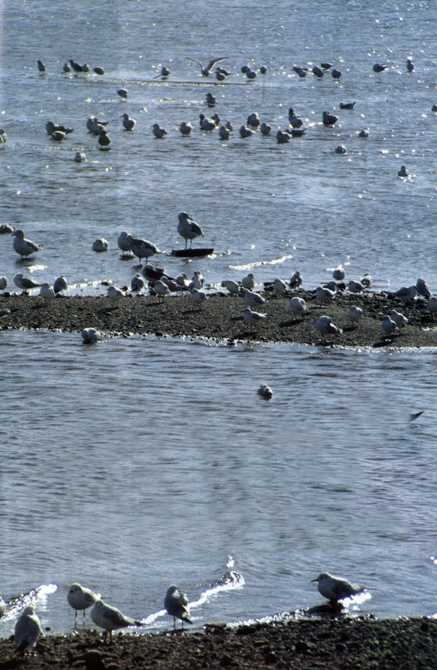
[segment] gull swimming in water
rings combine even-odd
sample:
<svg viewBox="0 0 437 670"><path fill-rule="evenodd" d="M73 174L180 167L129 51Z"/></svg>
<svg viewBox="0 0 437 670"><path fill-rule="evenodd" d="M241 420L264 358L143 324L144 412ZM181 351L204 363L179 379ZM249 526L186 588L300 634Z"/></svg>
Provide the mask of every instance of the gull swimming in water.
<svg viewBox="0 0 437 670"><path fill-rule="evenodd" d="M83 343L88 345L97 343L102 337L101 333L97 329L90 327L84 328L81 332Z"/></svg>
<svg viewBox="0 0 437 670"><path fill-rule="evenodd" d="M152 131L155 138L160 139L164 138L167 134L166 130L160 127L158 123L154 123L152 127Z"/></svg>
<svg viewBox="0 0 437 670"><path fill-rule="evenodd" d="M23 611L21 615L16 622L14 634L16 648L19 653L23 654L27 651L33 649L36 645L40 636L44 634L38 615L36 614L33 606L27 606Z"/></svg>
<svg viewBox="0 0 437 670"><path fill-rule="evenodd" d="M111 148L111 139L107 133L107 132L105 128L101 128L99 133L98 136L98 148L103 151L109 151Z"/></svg>
<svg viewBox="0 0 437 670"><path fill-rule="evenodd" d="M316 578L310 581L317 582L318 589L321 595L327 599L333 604L336 604L337 602L361 593L365 590L365 587L357 584L353 584L345 579L328 573L322 573Z"/></svg>
<svg viewBox="0 0 437 670"><path fill-rule="evenodd" d="M89 588L85 587L78 583L73 583L70 587L67 596L68 604L75 610L74 625L76 622L78 610L83 610L83 617L85 620L85 610L92 606L97 600L99 596Z"/></svg>
<svg viewBox="0 0 437 670"><path fill-rule="evenodd" d="M333 115L328 112L324 111L322 117L323 126L330 127L334 126L338 119L339 118L334 115Z"/></svg>
<svg viewBox="0 0 437 670"><path fill-rule="evenodd" d="M173 625L176 630L176 619L180 619L182 623L182 629L184 621L191 624L192 622L188 606L188 599L186 595L179 590L177 586L171 585L167 590L164 601L164 606L169 616L173 616Z"/></svg>
<svg viewBox="0 0 437 670"><path fill-rule="evenodd" d="M41 60L37 60L37 65L39 73L42 74L46 73L46 68L44 64Z"/></svg>
<svg viewBox="0 0 437 670"><path fill-rule="evenodd" d="M6 144L8 138L7 135L6 131L2 128L0 128L0 145L2 145Z"/></svg>
<svg viewBox="0 0 437 670"><path fill-rule="evenodd" d="M240 137L244 139L250 137L255 134L255 131L249 128L245 125L242 125L239 130Z"/></svg>
<svg viewBox="0 0 437 670"><path fill-rule="evenodd" d="M121 116L122 120L123 128L127 131L133 131L136 125L136 120L129 116L129 114L125 113Z"/></svg>
<svg viewBox="0 0 437 670"><path fill-rule="evenodd" d="M200 226L192 219L190 215L184 212L178 213L178 222L177 231L181 237L183 237L185 241L185 250L187 247L187 243L190 239L190 248L191 248L193 239L204 234Z"/></svg>
<svg viewBox="0 0 437 670"><path fill-rule="evenodd" d="M79 163L86 162L87 158L86 153L82 151L78 151L75 153L74 160L75 162Z"/></svg>
<svg viewBox="0 0 437 670"><path fill-rule="evenodd" d="M257 393L259 396L266 400L270 400L273 396L273 392L271 388L267 385L263 384L258 388Z"/></svg>
<svg viewBox="0 0 437 670"><path fill-rule="evenodd" d="M29 239L25 239L23 230L18 229L11 234L14 238L13 247L17 254L21 256L22 258L30 256L34 253L39 251L41 248L40 246Z"/></svg>
<svg viewBox="0 0 437 670"><path fill-rule="evenodd" d="M91 610L91 619L97 626L104 629L104 639L106 640L108 633L110 642L112 642L112 631L131 626L141 626L142 622L125 616L121 611L114 607L107 604L103 600L99 599L95 603Z"/></svg>
<svg viewBox="0 0 437 670"><path fill-rule="evenodd" d="M219 128L218 132L219 136L219 139L224 141L229 140L231 133L231 132L226 126L222 125Z"/></svg>
<svg viewBox="0 0 437 670"><path fill-rule="evenodd" d="M99 238L94 241L92 248L95 252L101 253L102 252L106 252L108 249L109 245L108 241L104 238Z"/></svg>
<svg viewBox="0 0 437 670"><path fill-rule="evenodd" d="M180 123L179 128L180 133L185 137L189 136L191 134L192 130L192 124L188 122L188 123L184 121Z"/></svg>
<svg viewBox="0 0 437 670"><path fill-rule="evenodd" d="M210 60L209 61L206 66L203 66L201 62L195 59L188 57L186 57L189 61L193 62L199 65L201 69L201 73L203 77L208 77L215 64L221 61L226 59L228 57L224 57L214 58Z"/></svg>
<svg viewBox="0 0 437 670"><path fill-rule="evenodd" d="M132 236L125 231L124 231L119 234L117 241L118 246L122 253L122 258L132 258L131 245Z"/></svg>
<svg viewBox="0 0 437 670"><path fill-rule="evenodd" d="M117 90L117 92L118 96L123 100L127 100L128 96L128 92L126 89L122 88L121 88Z"/></svg>
<svg viewBox="0 0 437 670"><path fill-rule="evenodd" d="M271 126L264 122L262 122L260 128L261 134L265 137L269 136L271 132Z"/></svg>
<svg viewBox="0 0 437 670"><path fill-rule="evenodd" d="M23 274L19 273L14 276L14 282L17 287L24 291L30 290L38 287L41 285L39 283L35 282L31 279L23 276Z"/></svg>

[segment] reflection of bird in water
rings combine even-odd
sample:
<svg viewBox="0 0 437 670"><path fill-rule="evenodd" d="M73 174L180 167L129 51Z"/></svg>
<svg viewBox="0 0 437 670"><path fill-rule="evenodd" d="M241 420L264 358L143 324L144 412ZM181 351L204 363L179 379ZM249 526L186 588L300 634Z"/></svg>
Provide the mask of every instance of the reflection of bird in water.
<svg viewBox="0 0 437 670"><path fill-rule="evenodd" d="M206 66L203 66L201 62L195 59L188 57L187 56L187 60L188 60L195 63L200 66L202 76L207 77L208 77L215 64L221 61L226 59L228 57L222 57L211 59Z"/></svg>

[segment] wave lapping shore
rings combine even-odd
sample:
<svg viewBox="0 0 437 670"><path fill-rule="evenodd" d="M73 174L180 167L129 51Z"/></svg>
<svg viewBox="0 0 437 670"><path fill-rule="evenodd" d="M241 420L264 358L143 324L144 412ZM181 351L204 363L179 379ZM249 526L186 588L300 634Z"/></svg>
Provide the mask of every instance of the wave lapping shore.
<svg viewBox="0 0 437 670"><path fill-rule="evenodd" d="M34 670L65 670L70 667L79 670L164 670L171 669L188 670L224 668L259 670L270 668L302 670L434 670L437 666L437 621L428 619L391 619L378 621L370 618L310 621L306 620L275 624L257 624L231 629L222 624L208 625L203 633L172 633L148 635L118 635L111 645L105 644L97 633L89 631L67 636L50 636L40 640L32 657L25 659L16 656L13 640L0 640L0 670L30 667Z"/></svg>
<svg viewBox="0 0 437 670"><path fill-rule="evenodd" d="M245 305L242 298L219 294L212 295L200 304L189 295L162 300L156 297L128 296L116 300L106 297L64 297L50 298L3 294L0 298L0 329L38 329L78 331L88 327L96 328L104 333L121 335L146 334L211 338L221 340L288 342L316 345L333 345L357 347L412 347L437 346L436 324L431 313L422 304L407 305L393 295L382 293L370 293L363 295L341 295L329 306L319 306L310 292L296 291L294 295L304 298L310 306L303 319L296 319L288 310L288 298L274 298L266 294L267 301L262 307L267 318L254 322L245 322L241 316ZM384 316L390 309L400 309L410 322L391 338L382 334L381 323ZM322 314L329 315L342 330L339 334L322 337L314 327L314 321ZM349 314L351 304L363 308L363 316L358 323L352 323Z"/></svg>

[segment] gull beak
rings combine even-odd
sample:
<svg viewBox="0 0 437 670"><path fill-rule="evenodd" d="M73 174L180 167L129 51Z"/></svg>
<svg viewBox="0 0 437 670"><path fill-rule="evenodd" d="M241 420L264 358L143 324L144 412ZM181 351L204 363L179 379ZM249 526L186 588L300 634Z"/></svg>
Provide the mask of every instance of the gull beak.
<svg viewBox="0 0 437 670"><path fill-rule="evenodd" d="M318 582L318 578L316 578L311 580L309 581L311 582Z"/></svg>

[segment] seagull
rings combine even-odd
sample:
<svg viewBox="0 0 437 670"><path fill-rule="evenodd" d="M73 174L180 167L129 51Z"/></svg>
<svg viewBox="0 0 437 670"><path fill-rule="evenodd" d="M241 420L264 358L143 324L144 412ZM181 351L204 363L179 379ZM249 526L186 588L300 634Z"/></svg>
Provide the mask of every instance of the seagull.
<svg viewBox="0 0 437 670"><path fill-rule="evenodd" d="M373 68L372 68L375 73L379 73L384 71L387 67L388 66L381 64L377 63L373 65Z"/></svg>
<svg viewBox="0 0 437 670"><path fill-rule="evenodd" d="M222 125L219 128L218 132L220 141L221 140L227 140L230 138L231 132L226 126Z"/></svg>
<svg viewBox="0 0 437 670"><path fill-rule="evenodd" d="M360 281L361 285L365 288L369 288L372 286L373 280L370 274L369 273L365 273L361 279Z"/></svg>
<svg viewBox="0 0 437 670"><path fill-rule="evenodd" d="M398 176L401 178L406 178L409 176L405 165L402 165L398 172Z"/></svg>
<svg viewBox="0 0 437 670"><path fill-rule="evenodd" d="M381 324L382 332L384 337L389 337L399 332L396 322L391 319L390 316L386 315L383 320Z"/></svg>
<svg viewBox="0 0 437 670"><path fill-rule="evenodd" d="M290 139L290 135L288 132L278 129L278 130L276 134L277 143L280 144L284 143L288 143Z"/></svg>
<svg viewBox="0 0 437 670"><path fill-rule="evenodd" d="M131 291L135 292L143 290L145 288L145 284L144 280L141 276L140 274L135 274L131 281Z"/></svg>
<svg viewBox="0 0 437 670"><path fill-rule="evenodd" d="M83 610L83 617L85 620L85 610L92 606L96 602L99 597L96 593L78 583L73 583L70 587L67 596L67 600L69 604L75 611L74 624L76 624L77 614L79 610Z"/></svg>
<svg viewBox="0 0 437 670"><path fill-rule="evenodd" d="M411 59L412 58L407 58L406 63L406 68L409 73L413 72L415 68L414 64Z"/></svg>
<svg viewBox="0 0 437 670"><path fill-rule="evenodd" d="M352 293L360 293L364 290L365 286L362 282L357 281L353 280L349 280L347 287L347 290Z"/></svg>
<svg viewBox="0 0 437 670"><path fill-rule="evenodd" d="M21 258L31 256L34 252L38 252L41 248L40 246L29 239L25 239L23 230L18 229L11 234L14 236L13 247L17 254L23 257Z"/></svg>
<svg viewBox="0 0 437 670"><path fill-rule="evenodd" d="M81 334L83 342L83 344L94 344L98 342L102 337L101 333L96 328L89 327L82 330Z"/></svg>
<svg viewBox="0 0 437 670"><path fill-rule="evenodd" d="M318 303L323 304L329 304L334 300L336 292L324 287L318 286L315 291L315 297Z"/></svg>
<svg viewBox="0 0 437 670"><path fill-rule="evenodd" d="M226 288L230 295L236 296L239 295L240 289L240 285L238 282L231 280L223 280L221 283L221 287Z"/></svg>
<svg viewBox="0 0 437 670"><path fill-rule="evenodd" d="M2 128L0 128L0 145L2 144L6 144L8 137L6 131Z"/></svg>
<svg viewBox="0 0 437 670"><path fill-rule="evenodd" d="M418 278L416 284L416 288L418 293L423 297L429 300L431 296L431 292L425 280L420 278Z"/></svg>
<svg viewBox="0 0 437 670"><path fill-rule="evenodd" d="M87 161L87 157L85 152L79 151L78 150L75 154L74 159L75 162L80 163L85 162Z"/></svg>
<svg viewBox="0 0 437 670"><path fill-rule="evenodd" d="M154 281L149 284L150 290L151 295L156 295L159 297L165 297L171 293L170 289L166 283L160 279L155 281Z"/></svg>
<svg viewBox="0 0 437 670"><path fill-rule="evenodd" d="M256 112L255 112L250 114L247 118L247 124L250 128L255 129L259 127L260 125L260 118L258 113Z"/></svg>
<svg viewBox="0 0 437 670"><path fill-rule="evenodd" d="M127 100L128 96L128 92L126 89L122 88L117 90L117 93L120 98L124 100Z"/></svg>
<svg viewBox="0 0 437 670"><path fill-rule="evenodd" d="M334 126L338 119L339 118L334 115L333 115L328 112L324 111L322 117L323 126L330 127Z"/></svg>
<svg viewBox="0 0 437 670"><path fill-rule="evenodd" d="M289 287L293 289L296 288L300 287L302 284L302 279L301 275L299 271L295 271L291 277L289 283Z"/></svg>
<svg viewBox="0 0 437 670"><path fill-rule="evenodd" d="M394 321L396 325L399 329L405 327L409 322L408 318L403 314L394 309L393 309L388 312L388 315L392 321Z"/></svg>
<svg viewBox="0 0 437 670"><path fill-rule="evenodd" d="M13 280L16 286L22 290L25 291L35 288L40 287L40 284L35 282L31 279L23 276L24 275L20 273L15 275Z"/></svg>
<svg viewBox="0 0 437 670"><path fill-rule="evenodd" d="M143 258L146 258L146 264L149 258L155 254L161 253L157 246L155 246L152 242L143 239L130 237L130 248L134 255L139 259L140 263Z"/></svg>
<svg viewBox="0 0 437 670"><path fill-rule="evenodd" d="M94 73L98 75L104 75L104 71L103 67L99 66L97 66L93 68Z"/></svg>
<svg viewBox="0 0 437 670"><path fill-rule="evenodd" d="M363 315L363 309L357 306L353 305L352 304L349 308L348 313L349 319L350 317L351 322L355 324L359 322Z"/></svg>
<svg viewBox="0 0 437 670"><path fill-rule="evenodd" d="M266 319L267 318L267 314L258 312L253 310L249 307L247 307L243 310L242 315L242 317L244 321L261 321Z"/></svg>
<svg viewBox="0 0 437 670"><path fill-rule="evenodd" d="M340 79L342 75L341 71L339 71L339 70L335 68L331 70L331 76L335 79Z"/></svg>
<svg viewBox="0 0 437 670"><path fill-rule="evenodd" d="M255 283L255 278L253 273L248 273L241 281L241 285L246 289L247 289L251 291L255 288L256 281Z"/></svg>
<svg viewBox="0 0 437 670"><path fill-rule="evenodd" d="M333 335L342 334L343 331L335 325L330 316L322 315L314 322L314 326L319 332L322 336L329 335Z"/></svg>
<svg viewBox="0 0 437 670"><path fill-rule="evenodd" d="M410 413L409 420L412 421L413 421L420 417L424 412L424 410L422 410L415 413Z"/></svg>
<svg viewBox="0 0 437 670"><path fill-rule="evenodd" d="M109 151L111 148L111 140L109 136L104 128L101 128L99 133L98 136L98 148L103 151Z"/></svg>
<svg viewBox="0 0 437 670"><path fill-rule="evenodd" d="M122 253L122 257L127 257L132 258L131 249L131 242L132 236L125 231L124 231L119 234L117 241L118 246Z"/></svg>
<svg viewBox="0 0 437 670"><path fill-rule="evenodd" d="M303 317L305 312L307 310L307 306L305 300L298 297L294 297L289 300L288 305L288 309L293 316Z"/></svg>
<svg viewBox="0 0 437 670"><path fill-rule="evenodd" d="M183 237L185 241L185 250L187 247L187 243L190 239L190 249L192 246L192 242L196 237L204 235L201 228L191 217L191 216L184 212L178 213L178 222L177 231L181 237Z"/></svg>
<svg viewBox="0 0 437 670"><path fill-rule="evenodd" d="M50 298L55 297L55 293L52 287L47 283L43 283L40 288L39 295L40 296L46 298Z"/></svg>
<svg viewBox="0 0 437 670"><path fill-rule="evenodd" d="M299 66L293 66L292 68L295 73L301 78L305 78L307 74L307 69Z"/></svg>
<svg viewBox="0 0 437 670"><path fill-rule="evenodd" d="M361 138L367 138L369 137L369 133L368 129L360 129L362 130L358 131L357 136Z"/></svg>
<svg viewBox="0 0 437 670"><path fill-rule="evenodd" d="M342 265L338 265L334 270L332 274L334 280L339 281L343 281L345 277L345 273L344 268Z"/></svg>
<svg viewBox="0 0 437 670"><path fill-rule="evenodd" d="M324 74L323 70L317 66L314 66L312 69L313 74L317 77L320 78L322 78Z"/></svg>
<svg viewBox="0 0 437 670"><path fill-rule="evenodd" d="M125 616L120 610L107 604L103 600L99 599L95 603L91 611L91 619L97 626L104 629L104 639L106 640L107 635L109 634L109 639L112 643L112 631L131 626L141 626L142 622Z"/></svg>
<svg viewBox="0 0 437 670"><path fill-rule="evenodd" d="M347 149L345 145L337 145L337 147L335 149L335 153L338 154L343 155L347 153Z"/></svg>
<svg viewBox="0 0 437 670"><path fill-rule="evenodd" d="M199 290L193 287L189 289L192 299L197 302L202 302L206 301L208 296L202 291Z"/></svg>
<svg viewBox="0 0 437 670"><path fill-rule="evenodd" d="M212 131L216 129L217 125L215 118L209 118L204 115L203 113L199 114L199 121L200 129L204 131Z"/></svg>
<svg viewBox="0 0 437 670"><path fill-rule="evenodd" d="M326 573L322 573L316 578L310 581L317 582L318 588L321 595L329 600L333 604L363 592L365 588L361 585L353 584L343 578Z"/></svg>
<svg viewBox="0 0 437 670"><path fill-rule="evenodd" d="M152 131L155 137L155 138L160 139L164 138L167 134L166 130L160 127L158 123L154 123L152 127Z"/></svg>
<svg viewBox="0 0 437 670"><path fill-rule="evenodd" d="M137 121L128 115L130 114L124 113L121 118L122 118L122 122L123 126L126 131L131 131L135 128L136 122Z"/></svg>
<svg viewBox="0 0 437 670"><path fill-rule="evenodd" d="M62 293L62 292L67 290L68 289L68 285L67 281L64 276L59 276L55 281L53 285L53 289L55 293L55 294Z"/></svg>
<svg viewBox="0 0 437 670"><path fill-rule="evenodd" d="M44 64L41 60L37 60L37 65L39 73L44 74L42 73L46 73L46 68Z"/></svg>
<svg viewBox="0 0 437 670"><path fill-rule="evenodd" d="M0 290L5 290L7 286L7 278L4 276L0 276Z"/></svg>
<svg viewBox="0 0 437 670"><path fill-rule="evenodd" d="M214 107L216 103L216 98L209 92L207 92L206 95L206 103L208 107Z"/></svg>
<svg viewBox="0 0 437 670"><path fill-rule="evenodd" d="M260 128L261 134L265 137L270 135L271 131L271 126L264 122L262 122Z"/></svg>
<svg viewBox="0 0 437 670"><path fill-rule="evenodd" d="M199 65L201 69L201 75L205 77L208 77L211 71L215 64L221 61L226 59L228 57L223 57L215 58L211 59L206 66L203 66L201 62L195 59L188 57L187 56L187 60L188 60L195 63Z"/></svg>
<svg viewBox="0 0 437 670"><path fill-rule="evenodd" d="M19 653L23 654L27 651L33 649L36 645L41 634L44 635L39 618L37 615L33 606L28 606L23 611L21 615L18 619L15 625L15 629L14 633L16 648Z"/></svg>
<svg viewBox="0 0 437 670"><path fill-rule="evenodd" d="M107 240L103 238L99 238L94 241L92 248L95 252L101 253L102 252L106 252L108 249L109 245Z"/></svg>
<svg viewBox="0 0 437 670"><path fill-rule="evenodd" d="M259 294L253 291L247 289L243 287L241 290L241 294L243 298L246 305L251 306L264 304L266 302L264 298Z"/></svg>
<svg viewBox="0 0 437 670"><path fill-rule="evenodd" d="M437 314L437 297L432 295L431 296L428 302L428 307L432 316L432 318L436 312Z"/></svg>
<svg viewBox="0 0 437 670"><path fill-rule="evenodd" d="M244 139L250 137L255 134L254 133L255 131L251 129L244 125L242 125L239 130L240 137Z"/></svg>
<svg viewBox="0 0 437 670"><path fill-rule="evenodd" d="M282 297L287 294L287 286L285 282L278 278L276 278L273 282L272 289L273 287L273 295L278 298Z"/></svg>
<svg viewBox="0 0 437 670"><path fill-rule="evenodd" d="M179 590L177 586L171 585L167 590L164 601L164 606L168 614L173 617L173 621L174 629L176 629L176 619L180 619L182 623L182 629L184 621L191 624L192 622L190 615L187 596Z"/></svg>
<svg viewBox="0 0 437 670"><path fill-rule="evenodd" d="M112 299L114 300L118 300L125 296L125 294L123 290L118 288L114 286L109 286L107 290L107 297Z"/></svg>
<svg viewBox="0 0 437 670"><path fill-rule="evenodd" d="M339 108L343 110L353 110L356 103L355 102L351 102L347 103L340 102L339 104Z"/></svg>
<svg viewBox="0 0 437 670"><path fill-rule="evenodd" d="M266 400L270 400L272 398L273 394L272 388L268 386L263 384L258 388L257 393L259 396Z"/></svg>
<svg viewBox="0 0 437 670"><path fill-rule="evenodd" d="M181 134L186 137L190 135L192 131L192 124L188 122L188 123L184 121L180 123L179 128Z"/></svg>
<svg viewBox="0 0 437 670"><path fill-rule="evenodd" d="M203 288L204 282L204 278L200 271L195 271L193 275L192 279L189 285L190 290L194 289L199 290Z"/></svg>

